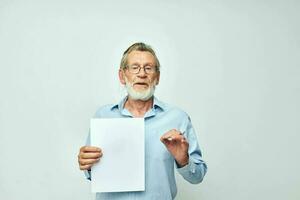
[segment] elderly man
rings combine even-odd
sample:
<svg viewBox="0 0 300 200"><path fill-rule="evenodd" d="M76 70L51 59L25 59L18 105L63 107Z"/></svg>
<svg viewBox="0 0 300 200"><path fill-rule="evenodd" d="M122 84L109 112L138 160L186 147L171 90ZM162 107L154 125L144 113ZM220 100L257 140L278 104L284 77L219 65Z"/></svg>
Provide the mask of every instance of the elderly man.
<svg viewBox="0 0 300 200"><path fill-rule="evenodd" d="M145 124L145 191L141 192L130 192L96 193L97 199L129 200L138 199L145 200L149 199L162 200L174 199L177 193L177 189L174 174L174 168L181 174L184 179L193 184L200 183L207 171L207 167L201 156L201 152L197 141L196 134L189 117L185 112L175 107L162 102L153 96L157 84L158 86L160 75L160 63L154 51L149 45L142 43L135 43L128 48L124 53L121 62L119 72L119 80L126 88L128 95L119 103L101 107L95 114L95 118L117 118L140 117L144 118ZM105 154L105 148L102 153L101 147L97 147L89 146L90 141L89 136L87 145L80 148L78 159L80 169L84 171L88 179L91 179L90 172L92 165L99 161Z"/></svg>

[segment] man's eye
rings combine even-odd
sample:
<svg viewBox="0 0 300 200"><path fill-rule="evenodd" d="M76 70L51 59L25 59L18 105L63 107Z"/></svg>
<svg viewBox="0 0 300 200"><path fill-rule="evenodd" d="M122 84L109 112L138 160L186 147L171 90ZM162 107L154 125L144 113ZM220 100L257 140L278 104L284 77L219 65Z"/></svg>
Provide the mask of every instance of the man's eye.
<svg viewBox="0 0 300 200"><path fill-rule="evenodd" d="M146 66L145 69L149 71L152 71L152 67L148 66Z"/></svg>
<svg viewBox="0 0 300 200"><path fill-rule="evenodd" d="M136 66L132 66L131 68L134 70L138 69L140 67Z"/></svg>

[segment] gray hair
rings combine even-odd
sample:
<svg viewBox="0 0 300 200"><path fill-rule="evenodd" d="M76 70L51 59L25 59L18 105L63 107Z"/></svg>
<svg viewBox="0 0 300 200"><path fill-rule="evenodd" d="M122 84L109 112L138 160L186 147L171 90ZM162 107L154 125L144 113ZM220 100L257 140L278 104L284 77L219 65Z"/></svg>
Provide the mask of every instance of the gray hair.
<svg viewBox="0 0 300 200"><path fill-rule="evenodd" d="M153 50L151 46L141 42L140 42L132 44L129 48L128 46L128 48L123 54L120 65L120 69L124 69L128 66L127 65L128 54L133 51L145 51L151 53L154 57L156 62L156 66L155 66L157 71L159 72L160 70L160 63L156 55L154 50Z"/></svg>

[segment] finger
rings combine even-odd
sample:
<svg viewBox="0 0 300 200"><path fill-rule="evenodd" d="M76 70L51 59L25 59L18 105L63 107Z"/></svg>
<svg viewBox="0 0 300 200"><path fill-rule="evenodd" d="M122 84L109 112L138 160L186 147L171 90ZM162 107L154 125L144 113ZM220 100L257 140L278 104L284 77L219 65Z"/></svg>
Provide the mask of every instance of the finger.
<svg viewBox="0 0 300 200"><path fill-rule="evenodd" d="M173 135L172 138L175 140L180 141L185 137L183 135L178 133L178 134Z"/></svg>
<svg viewBox="0 0 300 200"><path fill-rule="evenodd" d="M175 129L173 129L167 132L161 136L161 139L166 139L170 138L174 135L179 134L176 132L179 132Z"/></svg>
<svg viewBox="0 0 300 200"><path fill-rule="evenodd" d="M102 151L101 148L93 146L85 146L81 147L80 151L83 152L101 152Z"/></svg>
<svg viewBox="0 0 300 200"><path fill-rule="evenodd" d="M182 143L187 142L185 137L183 136L181 140Z"/></svg>
<svg viewBox="0 0 300 200"><path fill-rule="evenodd" d="M178 134L174 134L170 136L169 137L164 139L165 140L169 141L172 142L170 141L175 142L181 142L181 141L184 137L181 135L177 133Z"/></svg>
<svg viewBox="0 0 300 200"><path fill-rule="evenodd" d="M181 144L189 146L187 145L189 145L188 141L184 138L181 140Z"/></svg>
<svg viewBox="0 0 300 200"><path fill-rule="evenodd" d="M79 166L80 170L90 170L92 166L91 164L87 165L81 165Z"/></svg>
<svg viewBox="0 0 300 200"><path fill-rule="evenodd" d="M163 138L160 139L163 144L168 145L171 143L171 139L161 139Z"/></svg>
<svg viewBox="0 0 300 200"><path fill-rule="evenodd" d="M175 144L180 143L180 140L170 137L169 138L163 139L161 142L166 145L168 146L171 145Z"/></svg>
<svg viewBox="0 0 300 200"><path fill-rule="evenodd" d="M171 139L173 140L166 139L168 140L162 140L162 143L168 147L169 146L178 145L189 146L189 145L186 139L182 136L177 136L173 138Z"/></svg>
<svg viewBox="0 0 300 200"><path fill-rule="evenodd" d="M99 161L101 159L97 158L99 159L80 159L79 161L80 165L94 164L95 163Z"/></svg>
<svg viewBox="0 0 300 200"><path fill-rule="evenodd" d="M87 159L92 159L90 158L96 159L102 157L103 153L81 153L80 156L80 158Z"/></svg>

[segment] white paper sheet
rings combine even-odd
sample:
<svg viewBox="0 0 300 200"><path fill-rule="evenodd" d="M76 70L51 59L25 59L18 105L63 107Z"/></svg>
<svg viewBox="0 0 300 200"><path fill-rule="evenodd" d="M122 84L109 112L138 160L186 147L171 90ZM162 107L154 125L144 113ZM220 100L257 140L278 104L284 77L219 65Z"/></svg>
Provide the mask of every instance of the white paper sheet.
<svg viewBox="0 0 300 200"><path fill-rule="evenodd" d="M134 191L144 191L145 187L144 146L144 118L120 118L100 119L91 119L90 129L91 133L91 145L99 147L103 150L103 156L98 163L93 166L91 170L91 186L92 192L111 192Z"/></svg>

